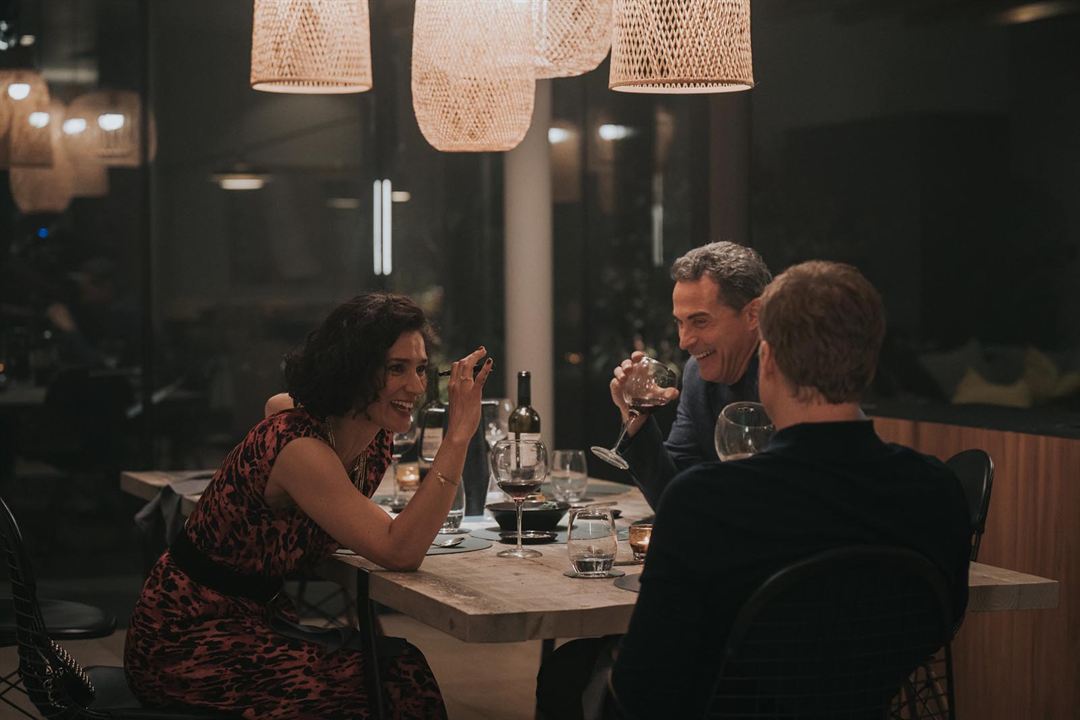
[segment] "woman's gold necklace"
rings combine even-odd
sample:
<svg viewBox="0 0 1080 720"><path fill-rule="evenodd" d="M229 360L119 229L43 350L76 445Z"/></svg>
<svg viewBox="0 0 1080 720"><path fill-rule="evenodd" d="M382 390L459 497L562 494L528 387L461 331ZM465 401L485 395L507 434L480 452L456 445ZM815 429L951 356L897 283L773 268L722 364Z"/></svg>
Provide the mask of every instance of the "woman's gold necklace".
<svg viewBox="0 0 1080 720"><path fill-rule="evenodd" d="M349 475L351 481L356 487L361 487L366 474L366 457L363 451L358 456ZM336 441L332 425L328 418L326 421L327 432L330 446L336 453Z"/></svg>

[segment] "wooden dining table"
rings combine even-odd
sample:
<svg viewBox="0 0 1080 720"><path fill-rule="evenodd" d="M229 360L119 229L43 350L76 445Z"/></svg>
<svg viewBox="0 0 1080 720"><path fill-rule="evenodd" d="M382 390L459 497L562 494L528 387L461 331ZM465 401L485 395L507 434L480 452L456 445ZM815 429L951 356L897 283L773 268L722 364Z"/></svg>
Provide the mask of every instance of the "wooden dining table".
<svg viewBox="0 0 1080 720"><path fill-rule="evenodd" d="M466 642L511 642L542 639L568 638L625 633L638 594L618 587L609 579L574 579L562 575L570 566L565 544L537 545L543 556L531 559L499 558L496 554L503 546L496 542L492 547L477 551L430 556L416 572L390 572L361 557L336 554L319 565L319 574L349 589L364 585L369 598ZM1055 580L979 563L970 563L968 612L1051 609L1058 605L1059 583ZM652 512L637 488L590 478L590 488L605 490L596 500L615 501L622 515L617 524L624 526ZM199 472L122 472L121 487L125 492L149 500L171 482L189 480ZM615 566L629 575L641 572L642 566L633 564L628 544L620 541ZM194 508L198 495L184 495L181 507L185 516Z"/></svg>

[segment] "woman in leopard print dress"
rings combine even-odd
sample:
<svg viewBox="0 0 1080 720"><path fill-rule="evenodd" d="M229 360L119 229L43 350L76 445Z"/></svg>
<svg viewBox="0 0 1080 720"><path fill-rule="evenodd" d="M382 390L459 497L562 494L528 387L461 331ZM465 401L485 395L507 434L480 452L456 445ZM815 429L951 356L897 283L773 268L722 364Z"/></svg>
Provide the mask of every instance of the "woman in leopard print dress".
<svg viewBox="0 0 1080 720"><path fill-rule="evenodd" d="M486 355L482 347L453 365L449 386L450 418L446 435L429 475L405 510L393 519L370 500L389 462L392 433L408 430L413 405L425 390L428 327L422 311L408 297L371 292L336 309L285 364L286 382L295 407L274 413L255 426L223 462L173 547L162 555L148 577L132 617L125 650L125 665L131 687L144 704L214 708L248 718L366 718L371 713L363 677L366 659L356 643L324 640L302 631L288 599L277 591L285 574L311 569L342 545L391 570L417 569L447 514L460 480L468 443L478 424L483 385L492 367L489 358L474 380L472 370ZM381 674L393 718L445 718L445 710L436 680L419 650L404 642L387 660Z"/></svg>

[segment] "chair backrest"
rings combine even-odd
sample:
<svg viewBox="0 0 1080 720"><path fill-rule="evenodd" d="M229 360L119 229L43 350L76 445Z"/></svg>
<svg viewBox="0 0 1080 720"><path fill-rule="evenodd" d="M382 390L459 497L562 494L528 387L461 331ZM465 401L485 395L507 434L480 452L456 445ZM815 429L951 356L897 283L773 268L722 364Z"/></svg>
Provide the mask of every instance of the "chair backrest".
<svg viewBox="0 0 1080 720"><path fill-rule="evenodd" d="M985 530L993 483L994 465L990 456L982 449L971 449L960 452L946 460L946 464L959 477L969 508L969 515L973 531L972 549L970 559L977 560L981 538Z"/></svg>
<svg viewBox="0 0 1080 720"><path fill-rule="evenodd" d="M940 696L932 699L952 718L951 658L948 645L951 634L951 603L944 574L923 556L903 548L856 546L822 552L778 571L762 583L744 603L728 635L720 670L707 706L706 718L790 718L831 720L882 719L910 673L943 649Z"/></svg>
<svg viewBox="0 0 1080 720"><path fill-rule="evenodd" d="M49 638L36 595L36 583L19 527L7 504L0 497L0 536L8 563L16 623L20 675L28 695L35 706L45 718L102 717L84 709L94 696L93 686L82 669L59 644Z"/></svg>

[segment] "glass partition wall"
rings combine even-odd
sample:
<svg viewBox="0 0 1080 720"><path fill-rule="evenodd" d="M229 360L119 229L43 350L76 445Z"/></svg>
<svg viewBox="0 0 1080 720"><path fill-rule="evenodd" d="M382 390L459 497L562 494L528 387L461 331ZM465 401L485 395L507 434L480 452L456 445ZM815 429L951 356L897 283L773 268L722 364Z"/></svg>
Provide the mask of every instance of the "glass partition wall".
<svg viewBox="0 0 1080 720"><path fill-rule="evenodd" d="M140 503L118 492L118 470L134 468L213 468L260 416L267 396L283 390L280 361L334 305L364 290L383 289L410 294L426 308L443 343L429 350L436 365L484 343L497 359L502 353L502 164L496 155L438 153L422 138L409 95L413 0L371 2L374 89L364 94L301 96L250 90L251 2L99 0L29 0L18 4L20 29L36 43L16 54L0 52L2 67L36 71L65 106L104 89L128 92L148 109L150 163L97 164L98 187L44 211L21 204L12 166L0 168L4 189L0 194L0 354L1 492L29 527L40 528L55 548L73 549L81 541L56 526L78 515L94 516L91 545L130 546L131 520ZM494 388L504 383L497 365Z"/></svg>
<svg viewBox="0 0 1080 720"><path fill-rule="evenodd" d="M165 123L157 169L154 243L156 300L178 368L206 395L207 413L222 441L229 445L260 416L265 397L281 389L279 362L283 352L296 344L329 307L363 289L380 288L411 294L430 314L446 345L432 349L436 362L484 342L497 357L501 323L501 163L489 155L446 155L433 150L421 136L412 111L410 89L412 1L371 3L374 89L359 95L281 95L248 89L251 4L202 1L193 3L162 3L155 12L155 55L170 62L155 62L155 107ZM256 176L258 190L228 190L228 178Z"/></svg>

